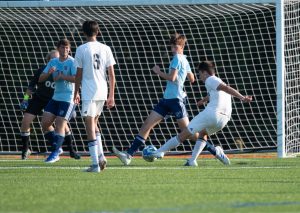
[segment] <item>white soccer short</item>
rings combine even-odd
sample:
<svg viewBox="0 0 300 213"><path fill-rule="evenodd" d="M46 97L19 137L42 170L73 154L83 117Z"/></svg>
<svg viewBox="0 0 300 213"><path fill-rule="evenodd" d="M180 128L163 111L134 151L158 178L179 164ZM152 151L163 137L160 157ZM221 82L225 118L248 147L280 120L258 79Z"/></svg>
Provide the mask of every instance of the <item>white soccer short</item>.
<svg viewBox="0 0 300 213"><path fill-rule="evenodd" d="M81 115L84 117L88 116L93 117L100 116L103 110L103 107L105 103L105 100L98 100L94 101L94 100L87 101L83 100L82 102Z"/></svg>
<svg viewBox="0 0 300 213"><path fill-rule="evenodd" d="M208 110L203 110L205 111L200 112L197 116L192 119L187 128L193 134L206 130L206 131L208 135L212 135L224 128L230 119L230 116L216 112Z"/></svg>

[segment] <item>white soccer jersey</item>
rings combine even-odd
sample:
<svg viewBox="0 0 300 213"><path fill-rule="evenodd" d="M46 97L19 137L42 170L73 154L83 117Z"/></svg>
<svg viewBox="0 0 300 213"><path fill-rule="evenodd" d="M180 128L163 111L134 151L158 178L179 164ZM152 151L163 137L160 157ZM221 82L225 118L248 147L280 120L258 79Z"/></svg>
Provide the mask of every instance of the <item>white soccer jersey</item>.
<svg viewBox="0 0 300 213"><path fill-rule="evenodd" d="M75 58L76 66L83 69L82 76L81 100L107 100L107 95L108 91L107 82L106 77L107 79L106 69L110 66L115 65L116 63L111 50L108 46L97 41L92 42L88 42L82 45L77 48Z"/></svg>
<svg viewBox="0 0 300 213"><path fill-rule="evenodd" d="M215 76L210 76L212 77L207 78L205 82L205 86L207 90L209 97L209 102L206 108L206 110L211 110L219 113L224 114L230 117L231 115L232 110L231 95L223 91L217 90L217 88L223 81L219 78Z"/></svg>

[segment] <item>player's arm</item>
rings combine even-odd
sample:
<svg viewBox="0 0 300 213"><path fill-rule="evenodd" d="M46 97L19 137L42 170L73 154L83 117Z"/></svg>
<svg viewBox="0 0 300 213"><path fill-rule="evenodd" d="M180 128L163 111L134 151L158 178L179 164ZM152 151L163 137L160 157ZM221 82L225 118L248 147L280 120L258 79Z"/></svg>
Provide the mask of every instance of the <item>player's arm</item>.
<svg viewBox="0 0 300 213"><path fill-rule="evenodd" d="M40 83L46 81L53 72L55 72L56 68L52 66L53 67L48 66L50 65L48 64L44 71L43 71L39 77L39 78L38 82Z"/></svg>
<svg viewBox="0 0 300 213"><path fill-rule="evenodd" d="M153 71L157 74L162 78L169 81L175 81L177 79L178 71L179 70L175 69L172 68L169 74L166 73L161 71L159 66L157 65L156 65L153 67Z"/></svg>
<svg viewBox="0 0 300 213"><path fill-rule="evenodd" d="M187 75L188 80L189 78L190 83L194 83L195 81L195 77L193 73L192 72L188 72Z"/></svg>
<svg viewBox="0 0 300 213"><path fill-rule="evenodd" d="M197 102L197 106L201 106L206 104L209 100L209 96L207 96L205 97L201 100Z"/></svg>
<svg viewBox="0 0 300 213"><path fill-rule="evenodd" d="M237 91L237 90L223 83L221 83L217 88L217 90L220 90L225 92L239 99L244 102L247 102L248 103L252 101L252 96L244 96Z"/></svg>
<svg viewBox="0 0 300 213"><path fill-rule="evenodd" d="M21 110L26 110L28 106L29 97L30 99L32 95L32 94L35 89L39 79L39 77L42 71L41 69L40 69L36 71L33 77L29 83L28 88L27 88L23 98L23 100L20 105Z"/></svg>
<svg viewBox="0 0 300 213"><path fill-rule="evenodd" d="M81 86L82 76L83 68L77 67L77 70L75 78L75 83L74 98L74 102L77 104L79 104L80 100L79 90Z"/></svg>
<svg viewBox="0 0 300 213"><path fill-rule="evenodd" d="M110 108L114 107L115 103L114 97L115 85L115 74L113 65L112 65L108 67L109 86L109 96L107 102L107 108L110 109Z"/></svg>

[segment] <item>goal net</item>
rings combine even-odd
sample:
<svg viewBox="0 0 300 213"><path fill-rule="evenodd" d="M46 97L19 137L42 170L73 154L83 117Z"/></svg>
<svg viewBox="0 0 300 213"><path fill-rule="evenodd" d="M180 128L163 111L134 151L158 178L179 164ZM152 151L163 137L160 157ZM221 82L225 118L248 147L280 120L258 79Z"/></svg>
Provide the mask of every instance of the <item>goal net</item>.
<svg viewBox="0 0 300 213"><path fill-rule="evenodd" d="M285 99L283 100L284 106L283 104L284 109L283 113L284 119L281 120L285 125L283 134L282 145L283 147L279 156L284 157L294 156L300 153L300 60L299 62L300 54L300 2L293 0L285 0L283 6L282 4L283 9L282 10L284 19L283 22L283 27L282 35L284 42L283 46L284 50L283 60L284 60L283 64L286 65L282 68L283 74L283 86L282 86Z"/></svg>
<svg viewBox="0 0 300 213"><path fill-rule="evenodd" d="M198 81L192 85L186 81L185 88L189 99L188 110L191 119L203 108L196 108L196 101L207 95L205 89L199 78L196 67L200 60L207 59L215 62L218 75L228 84L238 89L243 94L254 95L254 101L250 104L245 104L234 98L232 119L224 129L209 139L216 145L221 145L225 150L230 151L276 149L277 143L276 130L277 126L276 105L275 13L276 9L275 4L217 4L125 5L102 5L97 3L93 6L76 6L59 3L55 5L51 2L31 6L21 7L10 5L0 7L0 76L1 84L0 125L0 152L20 152L20 123L23 116L18 107L34 71L45 62L45 54L54 48L57 41L63 37L71 40L73 57L77 46L85 41L80 29L83 21L90 19L97 20L100 25L101 35L98 39L111 47L117 62L115 67L116 77L116 109L105 110L100 119L105 151L109 151L113 145L121 149L127 149L147 116L162 96L166 83L150 70L156 63L167 71L171 56L168 42L170 35L176 31L185 35L188 39L185 52ZM297 17L289 17L294 28L289 32L292 40L286 47L291 49L288 53L288 67L294 71L287 78L291 87L288 91L292 104L296 104L299 110L299 89L296 85L299 80L299 8ZM164 121L152 131L146 143L159 146L178 132L176 120L169 118ZM77 150L86 152L84 122L78 115L70 124L73 132ZM30 139L30 148L37 152L47 150L38 118L33 124ZM291 122L296 122L294 129L298 129L298 133L291 133L290 138L299 138L299 111L290 112ZM188 141L176 149L177 153L191 151L193 144ZM294 36L298 39L296 44ZM293 145L291 149L297 149Z"/></svg>

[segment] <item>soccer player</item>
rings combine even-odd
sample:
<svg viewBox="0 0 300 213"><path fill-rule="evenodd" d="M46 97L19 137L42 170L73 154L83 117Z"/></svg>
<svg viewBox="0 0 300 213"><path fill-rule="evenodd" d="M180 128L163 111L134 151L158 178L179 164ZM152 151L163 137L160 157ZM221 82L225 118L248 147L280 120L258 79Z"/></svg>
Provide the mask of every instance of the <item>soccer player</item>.
<svg viewBox="0 0 300 213"><path fill-rule="evenodd" d="M51 76L55 82L55 87L54 94L52 98L47 105L43 114L42 121L42 127L45 132L53 123L55 120L55 132L52 137L53 145L53 149L51 153L45 161L45 162L49 163L53 163L59 160L59 150L62 145L64 141L65 135L65 129L69 120L70 119L75 108L75 105L73 101L74 85L76 72L76 68L74 62L74 57L69 56L70 48L70 42L66 39L61 39L57 44L57 49L59 53L59 58L55 58L51 60L43 71L39 78L39 82L43 82Z"/></svg>
<svg viewBox="0 0 300 213"><path fill-rule="evenodd" d="M37 115L42 115L43 110L53 96L54 88L55 83L54 82L52 76L49 76L44 82L38 83L39 77L44 69L45 69L46 65L44 65L36 71L32 79L31 80L24 96L24 98L21 104L21 110L25 111L22 121L21 128L21 132L22 152L21 159L26 160L29 156L31 154L31 150L29 148L30 126L33 121ZM77 159L81 158L74 150L72 142L72 135L68 133L71 132L70 131L67 125L66 129L67 135L65 138L67 144L70 152L70 157ZM53 50L46 55L46 60L48 63L51 59L59 57L59 54L57 50ZM48 135L47 133L45 136L49 141L49 136L54 130L52 125L47 128ZM33 97L30 99L29 99L31 95Z"/></svg>
<svg viewBox="0 0 300 213"><path fill-rule="evenodd" d="M129 165L134 154L138 151L139 147L143 146L145 143L145 141L148 137L151 130L158 124L163 120L163 118L171 114L177 119L178 126L182 130L187 127L189 121L187 111L185 105L187 100L187 96L183 88L184 87L184 83L187 77L192 84L194 81L194 75L191 71L191 69L188 61L183 53L186 41L186 36L175 33L170 39L171 50L173 54L173 58L170 64L169 69L169 73L165 73L161 71L159 66L154 66L153 71L163 79L167 80L167 85L163 97L156 106L145 121L130 147L126 152L122 152L113 147L113 151L115 154L121 161L125 165ZM224 155L218 156L214 153L217 158L224 163ZM206 145L209 151L211 151L210 147L214 146L208 142ZM189 139L196 141L198 136L196 135Z"/></svg>
<svg viewBox="0 0 300 213"><path fill-rule="evenodd" d="M79 103L80 100L79 89L82 85L81 91L82 107L81 111L82 115L85 119L86 130L87 134L87 142L92 162L92 165L85 171L90 172L99 172L105 169L107 161L104 155L100 131L97 125L99 116L101 115L105 101L108 109L114 107L115 103L114 97L115 81L114 66L116 63L110 47L97 41L97 36L100 32L98 24L96 21L85 21L82 26L82 29L87 41L85 44L83 44L77 48L75 58L77 69L74 98L75 103ZM109 96L108 94L108 90L106 78L107 76L106 70L108 70L109 86Z"/></svg>
<svg viewBox="0 0 300 213"><path fill-rule="evenodd" d="M180 134L174 137L169 140L160 148L155 152L153 154L154 157L159 157L163 156L163 154L171 149L176 147L185 140L195 134L199 132L199 138L205 143L210 135L212 135L223 129L224 127L230 119L232 110L231 98L232 96L237 98L244 102L248 103L252 101L252 96L245 96L241 95L238 91L231 87L227 85L219 78L215 74L215 69L213 63L209 61L204 61L199 64L198 69L200 73L200 80L204 83L207 90L208 96L201 100L201 104L209 102L206 108L195 117L191 121L187 127L182 130ZM196 160L201 150L200 146L195 146L192 152L192 157L188 159L186 164L190 166L197 165ZM215 153L221 150L215 149Z"/></svg>

